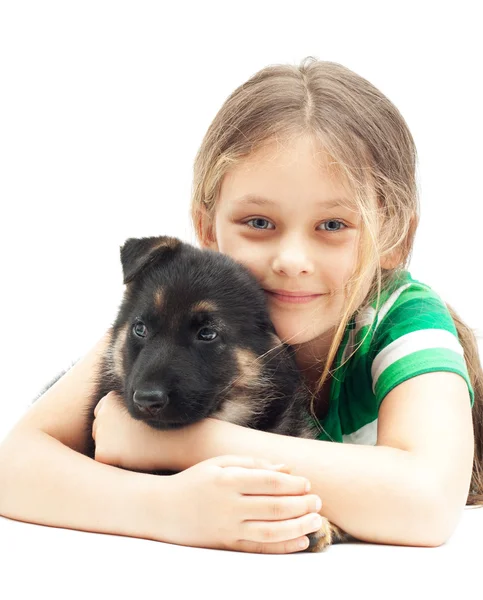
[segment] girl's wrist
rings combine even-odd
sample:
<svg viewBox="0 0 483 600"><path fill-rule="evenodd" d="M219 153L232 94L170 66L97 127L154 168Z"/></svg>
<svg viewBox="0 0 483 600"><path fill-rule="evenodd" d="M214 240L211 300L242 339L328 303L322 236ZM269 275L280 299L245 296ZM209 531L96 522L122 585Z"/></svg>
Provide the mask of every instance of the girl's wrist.
<svg viewBox="0 0 483 600"><path fill-rule="evenodd" d="M213 450L212 446L219 427L222 422L212 418L206 418L198 422L185 427L179 431L180 437L180 443L176 445L176 454L175 458L178 471L182 471L214 456Z"/></svg>
<svg viewBox="0 0 483 600"><path fill-rule="evenodd" d="M139 450L136 454L136 467L145 471L166 470L181 471L196 463L191 453L192 448L196 444L195 439L198 427L201 423L187 426L180 429L160 430L145 426L146 430L139 441L140 445Z"/></svg>
<svg viewBox="0 0 483 600"><path fill-rule="evenodd" d="M139 510L138 517L140 521L138 526L142 533L139 537L165 542L171 542L176 543L176 539L172 539L171 523L176 507L176 495L177 483L175 476L143 474L136 474L141 475L142 479L138 482L137 493L137 506Z"/></svg>
<svg viewBox="0 0 483 600"><path fill-rule="evenodd" d="M139 421L134 425L139 430L133 435L131 447L125 447L121 466L128 469L134 469L144 471L170 470L177 471L182 471L210 457L209 450L220 422L214 419L203 419L203 420L179 429L163 430L155 429Z"/></svg>
<svg viewBox="0 0 483 600"><path fill-rule="evenodd" d="M140 440L139 448L136 454L136 468L148 471L160 470L164 468L161 461L163 454L161 445L163 436L165 432L146 426L146 430Z"/></svg>

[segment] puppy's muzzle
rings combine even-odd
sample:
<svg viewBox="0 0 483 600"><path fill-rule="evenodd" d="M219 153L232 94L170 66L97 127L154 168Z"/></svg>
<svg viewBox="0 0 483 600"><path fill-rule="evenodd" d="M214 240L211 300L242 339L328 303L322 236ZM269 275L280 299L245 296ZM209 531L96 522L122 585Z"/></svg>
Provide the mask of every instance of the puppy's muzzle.
<svg viewBox="0 0 483 600"><path fill-rule="evenodd" d="M164 409L165 409L169 402L169 396L164 390L135 390L133 397L133 401L136 408L142 415L149 417L156 417Z"/></svg>

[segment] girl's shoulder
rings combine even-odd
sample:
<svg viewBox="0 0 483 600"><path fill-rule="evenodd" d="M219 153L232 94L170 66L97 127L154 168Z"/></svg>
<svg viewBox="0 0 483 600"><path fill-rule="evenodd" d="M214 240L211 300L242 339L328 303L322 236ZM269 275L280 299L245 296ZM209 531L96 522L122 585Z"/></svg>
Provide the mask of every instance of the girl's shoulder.
<svg viewBox="0 0 483 600"><path fill-rule="evenodd" d="M446 338L451 347L455 348L455 338L458 339L457 330L448 308L444 301L437 292L428 285L412 277L409 271L401 271L397 275L382 293L378 302L376 298L369 308L372 315L371 321L374 340L386 343L417 331L425 332L417 335L440 339ZM448 333L437 333L441 331Z"/></svg>
<svg viewBox="0 0 483 600"><path fill-rule="evenodd" d="M363 350L368 351L381 344L385 346L392 341L417 330L444 329L457 336L456 328L446 305L439 295L429 286L413 278L408 271L400 271L395 275L381 292L380 297L374 299L354 316L347 326L346 336L349 346L357 345ZM349 349L345 348L345 356Z"/></svg>
<svg viewBox="0 0 483 600"><path fill-rule="evenodd" d="M459 341L456 327L448 308L440 296L428 285L414 279L408 271L401 271L382 292L379 301L375 300L351 320L340 356L340 364L346 363L348 371L366 371L372 383L372 392L380 403L387 393L397 385L410 378L425 373L439 371L451 371L459 374L466 380L473 404L474 395L464 357L464 350Z"/></svg>
<svg viewBox="0 0 483 600"><path fill-rule="evenodd" d="M379 409L384 398L398 385L409 379L428 372L449 371L461 375L467 383L473 405L474 395L456 328L446 305L439 295L429 286L413 278L407 270L398 274L382 292L379 302L375 301L355 315L348 324L334 364L329 412L323 423L324 430L318 438L351 443L375 444L377 440L377 424Z"/></svg>
<svg viewBox="0 0 483 600"><path fill-rule="evenodd" d="M456 326L446 304L436 291L428 285L413 278L408 271L402 271L393 286L386 291L386 297L375 314L372 336L371 371L374 391L381 400L396 385L412 377L429 372L447 371L459 374L464 378L468 386L472 405L474 401L474 394L464 356L464 350L459 340Z"/></svg>

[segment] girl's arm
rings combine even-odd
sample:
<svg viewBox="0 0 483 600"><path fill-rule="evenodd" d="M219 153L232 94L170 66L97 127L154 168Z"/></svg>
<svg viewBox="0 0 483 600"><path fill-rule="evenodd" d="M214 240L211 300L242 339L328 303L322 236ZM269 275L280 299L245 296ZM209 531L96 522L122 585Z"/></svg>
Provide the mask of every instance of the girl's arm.
<svg viewBox="0 0 483 600"><path fill-rule="evenodd" d="M0 515L22 521L71 529L128 536L192 546L265 553L282 553L299 552L308 546L307 535L320 527L320 523L314 523L317 497L306 493L306 480L280 471L278 467L261 460L229 456L203 462L175 476L159 476L137 473L102 464L72 450L43 432L24 429L11 432L0 446ZM279 520L272 520L276 512Z"/></svg>
<svg viewBox="0 0 483 600"><path fill-rule="evenodd" d="M246 453L289 465L292 473L304 476L312 482L312 489L323 501L321 514L355 537L364 541L403 545L438 546L448 539L457 525L468 494L471 477L473 454L473 433L470 400L467 385L459 375L447 372L435 372L415 377L399 385L388 394L381 405L378 421L378 441L376 446L344 444L294 438L252 430L212 419L203 420L203 427L190 429L194 437L183 446L189 453L180 453L179 460L185 460L185 466L212 456L229 453Z"/></svg>
<svg viewBox="0 0 483 600"><path fill-rule="evenodd" d="M0 444L0 514L20 520L54 526L143 537L147 534L146 511L142 509L150 493L153 476L129 472L95 462L82 454L86 449L84 410L94 387L93 376L97 369L101 355L108 343L111 332L107 332L89 353L77 363L40 398L32 406Z"/></svg>
<svg viewBox="0 0 483 600"><path fill-rule="evenodd" d="M86 449L84 411L94 388L93 376L97 370L101 354L108 344L110 334L108 331L89 353L77 363L40 398L33 404L0 445L0 514L15 519L60 527L144 537L149 533L145 509L155 476L134 473L98 463L82 454ZM161 479L155 481L162 487Z"/></svg>
<svg viewBox="0 0 483 600"><path fill-rule="evenodd" d="M109 334L35 403L0 444L0 515L23 521L73 529L124 535L187 545L267 553L284 553L300 551L299 541L308 545L307 535L321 526L313 521L319 508L316 495L306 493L306 479L283 472L281 467L247 457L226 457L203 462L177 475L164 477L128 471L93 460L83 454L86 448L84 415L93 390L93 376L97 371L100 353L108 342Z"/></svg>
<svg viewBox="0 0 483 600"><path fill-rule="evenodd" d="M23 427L13 430L0 445L0 515L22 521L73 529L155 539L160 532L149 518L148 506L158 487L159 514L163 515L162 505L166 500L166 495L163 491L166 478L132 472L99 463L69 448L43 431Z"/></svg>
<svg viewBox="0 0 483 600"><path fill-rule="evenodd" d="M404 545L437 546L445 542L455 529L466 501L471 477L473 453L473 432L469 394L465 381L455 373L437 372L414 377L393 389L385 398L380 408L378 422L378 441L376 446L344 444L302 439L257 431L214 419L207 419L177 431L158 432L133 421L117 408L114 398L106 397L98 414L100 451L95 460L141 469L171 468L181 470L211 457L229 454L254 456L289 465L293 474L305 477L312 482L312 491L324 500L321 514L355 537L364 541ZM141 449L127 452L118 443L120 429L124 439L132 438L131 448Z"/></svg>

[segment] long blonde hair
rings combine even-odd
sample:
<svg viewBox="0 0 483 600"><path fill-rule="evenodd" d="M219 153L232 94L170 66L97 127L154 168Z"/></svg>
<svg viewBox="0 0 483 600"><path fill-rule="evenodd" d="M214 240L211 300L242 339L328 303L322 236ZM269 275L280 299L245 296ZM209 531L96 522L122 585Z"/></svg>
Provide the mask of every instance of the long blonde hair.
<svg viewBox="0 0 483 600"><path fill-rule="evenodd" d="M362 223L356 268L346 287L346 304L332 342L316 392L320 391L331 373L331 368L349 320L375 298L378 303L382 292L409 263L414 237L419 219L419 200L416 179L417 154L414 140L404 119L396 107L368 81L340 64L308 57L298 65L271 65L259 71L229 96L209 126L195 159L191 214L195 232L200 241L212 236L214 212L223 177L233 166L272 140L311 134L329 155L332 172L348 183L362 218ZM473 411L475 449L472 478L468 504L483 504L483 375L474 333L458 316L452 308L448 306L461 342L475 396ZM361 304L361 288L369 273L373 284ZM390 268L380 268L382 258L389 260Z"/></svg>

